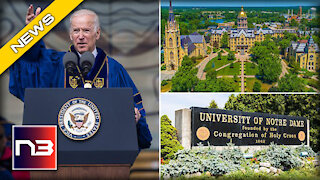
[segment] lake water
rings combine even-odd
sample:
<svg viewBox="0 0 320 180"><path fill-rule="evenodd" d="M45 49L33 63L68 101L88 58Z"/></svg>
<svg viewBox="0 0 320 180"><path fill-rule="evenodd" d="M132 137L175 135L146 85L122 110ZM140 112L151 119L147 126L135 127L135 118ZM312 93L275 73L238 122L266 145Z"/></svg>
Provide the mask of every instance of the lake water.
<svg viewBox="0 0 320 180"><path fill-rule="evenodd" d="M225 21L222 19L215 19L217 20L212 19L211 21L210 19L210 22L223 23Z"/></svg>
<svg viewBox="0 0 320 180"><path fill-rule="evenodd" d="M211 19L210 22L223 23L224 21L224 19ZM203 23L204 23L204 21L200 22Z"/></svg>

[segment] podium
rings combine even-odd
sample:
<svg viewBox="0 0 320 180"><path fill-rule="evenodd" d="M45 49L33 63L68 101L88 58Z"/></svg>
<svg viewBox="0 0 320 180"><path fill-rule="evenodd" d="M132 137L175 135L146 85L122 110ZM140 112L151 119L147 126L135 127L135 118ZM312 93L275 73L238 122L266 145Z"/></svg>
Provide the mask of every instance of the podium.
<svg viewBox="0 0 320 180"><path fill-rule="evenodd" d="M136 127L134 117L134 110L132 92L132 88L115 88L93 89L75 89L53 88L32 88L26 89L23 122L24 125L57 125L58 171L31 171L31 179L129 179L130 168L139 153ZM68 136L65 131L68 125L61 123L62 112L68 112L62 109L68 106L68 103L74 102L74 99L79 99L87 101L95 105L100 114L100 123L98 129L95 133L91 133L89 138L86 137L81 141L82 135L74 135ZM69 124L69 127L76 129L78 128ZM74 108L72 112L76 112L78 108ZM95 110L95 118L97 114Z"/></svg>

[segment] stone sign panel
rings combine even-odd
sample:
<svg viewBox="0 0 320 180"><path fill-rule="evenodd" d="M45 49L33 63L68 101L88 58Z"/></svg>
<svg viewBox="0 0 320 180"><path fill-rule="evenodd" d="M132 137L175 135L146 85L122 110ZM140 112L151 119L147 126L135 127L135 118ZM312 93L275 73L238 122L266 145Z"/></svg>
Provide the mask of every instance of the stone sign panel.
<svg viewBox="0 0 320 180"><path fill-rule="evenodd" d="M280 115L261 113L257 113L247 112L228 110L191 107L191 146L197 146L199 142L205 145L223 146L230 142L238 146L264 145L268 145L272 142L285 145L299 145L303 143L308 144L308 124L307 119L303 117Z"/></svg>

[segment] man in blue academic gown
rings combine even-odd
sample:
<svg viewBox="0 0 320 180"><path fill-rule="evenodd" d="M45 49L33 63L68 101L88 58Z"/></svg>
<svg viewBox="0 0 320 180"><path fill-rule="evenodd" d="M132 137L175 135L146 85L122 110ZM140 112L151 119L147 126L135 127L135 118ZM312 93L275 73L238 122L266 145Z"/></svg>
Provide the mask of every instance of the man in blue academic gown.
<svg viewBox="0 0 320 180"><path fill-rule="evenodd" d="M96 46L96 42L100 37L100 28L98 16L93 11L82 9L73 13L70 19L70 38L73 44L68 51L74 52L78 57L78 65L79 63L79 58L86 51L92 52L95 58L95 62L91 70L86 76L81 78L80 83L74 83L76 77L70 75L65 71L62 59L66 52L60 52L50 49L46 49L45 45L43 41L38 42L17 61L10 67L10 76L9 89L11 93L23 101L25 88L46 88L51 87L72 88L83 87L85 83L91 84L93 88L126 87L131 87L133 90L133 97L135 108L135 117L137 129L139 149L150 147L152 138L145 118L145 111L142 104L141 96L135 85L127 72L122 65L112 58L106 55L104 51ZM38 7L34 15L34 10L32 5L30 5L27 12L26 19L26 24L30 23L40 12L42 10Z"/></svg>

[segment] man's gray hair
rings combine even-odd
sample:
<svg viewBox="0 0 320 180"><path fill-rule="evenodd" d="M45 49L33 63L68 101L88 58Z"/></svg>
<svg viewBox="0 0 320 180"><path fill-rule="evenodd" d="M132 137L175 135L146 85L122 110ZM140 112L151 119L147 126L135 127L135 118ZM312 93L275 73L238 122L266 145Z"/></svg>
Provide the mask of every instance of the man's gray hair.
<svg viewBox="0 0 320 180"><path fill-rule="evenodd" d="M76 11L71 15L70 20L70 32L72 31L71 26L72 21L73 17L77 16L86 15L93 15L94 17L94 30L96 31L98 30L100 26L99 19L98 15L93 11L86 9L81 9Z"/></svg>

